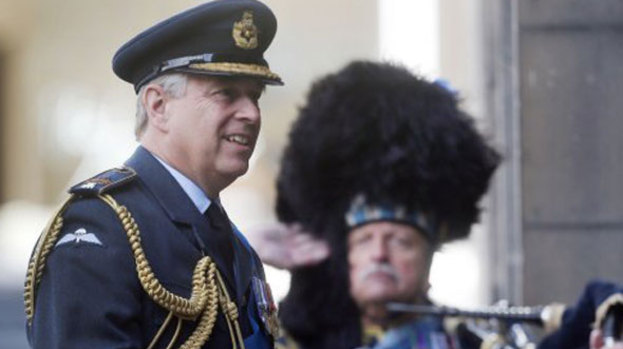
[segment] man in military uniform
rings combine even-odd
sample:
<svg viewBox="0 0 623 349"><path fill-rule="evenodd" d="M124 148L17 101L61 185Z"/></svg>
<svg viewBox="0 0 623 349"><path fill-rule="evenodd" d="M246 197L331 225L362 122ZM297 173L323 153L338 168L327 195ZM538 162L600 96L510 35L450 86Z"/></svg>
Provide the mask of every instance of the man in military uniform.
<svg viewBox="0 0 623 349"><path fill-rule="evenodd" d="M277 214L285 226L279 228L288 236L296 236L301 231L310 231L314 239L293 240L281 246L292 247L305 255L281 259L281 266L293 267L290 291L280 307L281 323L289 336L278 342L282 347L349 349L363 346L373 348L456 348L456 339L446 333L439 318L430 317L396 316L387 312L385 306L389 301L428 304L428 276L433 254L444 242L465 237L478 216L478 204L499 161L499 156L475 129L472 119L459 109L456 95L441 85L429 82L399 67L369 62L353 62L338 72L318 80L312 87L307 100L292 128L282 162L278 181ZM330 251L314 249L323 240ZM263 247L259 255L271 260ZM299 266L310 261L320 262L315 265ZM296 233L287 232L292 225Z"/></svg>
<svg viewBox="0 0 623 349"><path fill-rule="evenodd" d="M25 288L28 339L32 348L243 348L271 348L277 331L275 313L260 261L243 236L229 221L219 200L219 192L246 172L260 129L259 99L266 84L282 85L281 78L271 71L263 57L276 32L276 19L269 8L256 0L218 0L197 6L159 23L137 35L118 50L113 59L113 70L122 79L132 84L138 95L136 133L140 146L124 166L107 171L70 188L71 196L55 216L38 241L30 263Z"/></svg>

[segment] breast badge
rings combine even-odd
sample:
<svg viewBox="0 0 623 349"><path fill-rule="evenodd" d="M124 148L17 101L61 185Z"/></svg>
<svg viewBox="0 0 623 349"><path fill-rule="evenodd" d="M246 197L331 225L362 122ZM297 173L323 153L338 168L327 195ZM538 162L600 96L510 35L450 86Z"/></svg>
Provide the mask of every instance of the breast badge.
<svg viewBox="0 0 623 349"><path fill-rule="evenodd" d="M74 243L74 245L85 244L92 244L96 245L103 246L102 242L97 238L97 236L92 233L87 233L87 230L84 228L79 228L73 233L69 233L65 235L56 243L55 248L61 245L70 243Z"/></svg>
<svg viewBox="0 0 623 349"><path fill-rule="evenodd" d="M265 281L257 277L253 277L252 281L253 289L259 314L265 328L273 338L279 338L279 326L277 316L277 309L273 299L270 287Z"/></svg>

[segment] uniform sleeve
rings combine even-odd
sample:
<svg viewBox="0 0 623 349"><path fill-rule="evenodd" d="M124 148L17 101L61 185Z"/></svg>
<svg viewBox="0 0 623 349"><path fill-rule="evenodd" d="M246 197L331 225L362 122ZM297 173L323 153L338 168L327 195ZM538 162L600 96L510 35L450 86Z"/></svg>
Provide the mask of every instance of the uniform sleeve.
<svg viewBox="0 0 623 349"><path fill-rule="evenodd" d="M556 349L589 348L589 338L593 322L595 322L597 310L603 303L613 295L622 293L623 289L618 285L605 281L595 280L587 284L582 294L575 305L564 312L560 328L551 334L545 337L538 346L539 349Z"/></svg>
<svg viewBox="0 0 623 349"><path fill-rule="evenodd" d="M74 349L82 348L131 349L145 347L142 341L140 316L142 294L128 240L119 220L111 208L98 199L86 199L72 204L64 215L64 223L55 246L49 256L35 295L35 304L33 321L28 330L28 339L33 349Z"/></svg>

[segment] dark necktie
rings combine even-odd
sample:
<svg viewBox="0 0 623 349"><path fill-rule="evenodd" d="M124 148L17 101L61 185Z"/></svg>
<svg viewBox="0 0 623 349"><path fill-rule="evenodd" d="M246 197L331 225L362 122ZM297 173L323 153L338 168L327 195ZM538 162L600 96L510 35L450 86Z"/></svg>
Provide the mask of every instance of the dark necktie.
<svg viewBox="0 0 623 349"><path fill-rule="evenodd" d="M213 229L214 239L216 241L218 249L225 263L225 270L221 272L228 275L228 279L235 283L233 270L234 256L233 244L234 234L229 220L223 210L215 203L211 203L209 207L204 214L208 219Z"/></svg>

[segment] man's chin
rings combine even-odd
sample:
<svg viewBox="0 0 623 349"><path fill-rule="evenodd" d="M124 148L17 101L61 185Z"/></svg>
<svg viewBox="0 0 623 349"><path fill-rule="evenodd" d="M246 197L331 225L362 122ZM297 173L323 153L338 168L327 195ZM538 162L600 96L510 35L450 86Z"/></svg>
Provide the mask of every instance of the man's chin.
<svg viewBox="0 0 623 349"><path fill-rule="evenodd" d="M361 297L360 298L359 304L368 305L383 305L383 306L387 303L396 301L396 299L399 299L394 292L382 291L377 292L371 292Z"/></svg>
<svg viewBox="0 0 623 349"><path fill-rule="evenodd" d="M219 172L231 179L232 181L245 174L249 170L249 166L247 161L238 161L234 162L228 163L223 166Z"/></svg>
<svg viewBox="0 0 623 349"><path fill-rule="evenodd" d="M391 324L396 324L401 323L412 317L410 315L402 313L392 313L387 310L387 303L394 302L405 302L399 297L393 297L387 296L383 297L379 296L380 297L371 297L364 302L358 302L358 306L363 317L367 322L382 326L391 326Z"/></svg>

